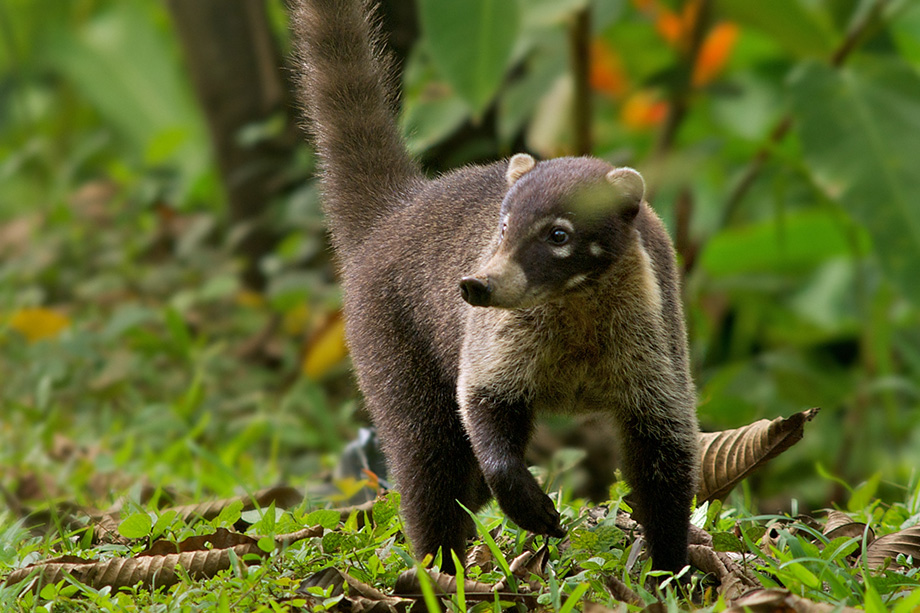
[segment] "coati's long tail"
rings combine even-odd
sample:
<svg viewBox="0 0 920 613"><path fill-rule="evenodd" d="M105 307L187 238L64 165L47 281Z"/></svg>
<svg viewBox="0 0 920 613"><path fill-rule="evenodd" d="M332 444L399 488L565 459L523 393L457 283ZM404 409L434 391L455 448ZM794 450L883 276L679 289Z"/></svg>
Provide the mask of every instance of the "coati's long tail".
<svg viewBox="0 0 920 613"><path fill-rule="evenodd" d="M293 12L292 26L299 65L300 95L322 164L325 212L339 257L345 265L376 223L399 205L397 200L421 180L421 172L408 154L396 124L394 89L388 79L390 64L384 57L372 13L362 0L300 0Z"/></svg>

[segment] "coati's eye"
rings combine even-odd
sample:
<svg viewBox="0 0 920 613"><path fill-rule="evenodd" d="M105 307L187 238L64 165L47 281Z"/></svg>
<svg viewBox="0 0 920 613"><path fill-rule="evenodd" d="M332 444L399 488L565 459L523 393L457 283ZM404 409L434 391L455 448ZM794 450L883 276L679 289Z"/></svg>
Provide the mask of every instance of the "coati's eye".
<svg viewBox="0 0 920 613"><path fill-rule="evenodd" d="M569 235L567 231L558 227L554 227L556 228L551 229L549 234L547 238L548 242L555 246L559 246L563 245L567 243L569 239Z"/></svg>

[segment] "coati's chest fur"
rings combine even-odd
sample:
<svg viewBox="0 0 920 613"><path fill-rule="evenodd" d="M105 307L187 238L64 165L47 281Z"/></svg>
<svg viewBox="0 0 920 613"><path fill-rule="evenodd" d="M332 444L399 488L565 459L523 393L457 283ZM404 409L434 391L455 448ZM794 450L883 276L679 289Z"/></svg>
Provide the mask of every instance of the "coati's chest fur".
<svg viewBox="0 0 920 613"><path fill-rule="evenodd" d="M668 337L664 333L662 302L652 266L638 236L636 244L622 256L617 269L608 272L592 287L528 309L518 310L493 309L485 313L472 311L467 329L477 331L467 336L461 369L461 378L469 378L471 373L509 394L521 394L539 412L625 412L642 410L642 390L651 384L666 388L675 384L669 375L673 370Z"/></svg>

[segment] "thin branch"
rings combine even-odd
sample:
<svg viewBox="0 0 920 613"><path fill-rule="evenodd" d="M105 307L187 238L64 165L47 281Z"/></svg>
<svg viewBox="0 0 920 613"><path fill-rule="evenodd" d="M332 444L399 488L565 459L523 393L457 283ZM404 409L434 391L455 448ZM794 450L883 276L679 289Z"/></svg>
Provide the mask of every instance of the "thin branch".
<svg viewBox="0 0 920 613"><path fill-rule="evenodd" d="M588 2L585 7L577 12L570 30L569 40L570 44L570 53L574 83L573 119L574 143L574 154L579 155L590 155L592 151L592 134L591 130L592 122L592 96L589 79L590 62L591 22L591 6Z"/></svg>

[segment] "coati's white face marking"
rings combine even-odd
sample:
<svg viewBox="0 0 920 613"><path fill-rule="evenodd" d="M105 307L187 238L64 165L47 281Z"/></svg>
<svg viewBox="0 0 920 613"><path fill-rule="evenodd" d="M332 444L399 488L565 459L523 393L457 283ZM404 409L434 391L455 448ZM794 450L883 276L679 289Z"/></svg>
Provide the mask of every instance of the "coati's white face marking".
<svg viewBox="0 0 920 613"><path fill-rule="evenodd" d="M589 251L591 255L595 257L600 257L605 252L598 242L592 242L589 246Z"/></svg>
<svg viewBox="0 0 920 613"><path fill-rule="evenodd" d="M588 279L586 274L577 274L572 277L566 282L565 286L568 290L576 287Z"/></svg>

